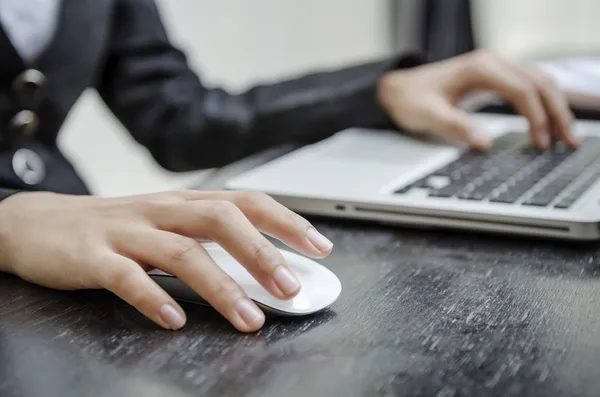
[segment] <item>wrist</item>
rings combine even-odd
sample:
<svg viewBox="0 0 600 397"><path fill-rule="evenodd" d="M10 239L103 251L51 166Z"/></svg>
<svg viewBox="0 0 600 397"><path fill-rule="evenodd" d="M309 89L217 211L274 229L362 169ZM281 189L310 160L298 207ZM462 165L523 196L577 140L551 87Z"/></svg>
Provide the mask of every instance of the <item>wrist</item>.
<svg viewBox="0 0 600 397"><path fill-rule="evenodd" d="M382 75L379 79L377 83L376 92L376 97L379 104L381 106L385 109L387 109L387 106L390 88L390 81L391 77L390 77L393 72L387 72Z"/></svg>
<svg viewBox="0 0 600 397"><path fill-rule="evenodd" d="M377 100L380 106L389 112L391 111L392 103L396 102L398 95L401 95L401 91L402 85L401 80L406 73L401 70L394 70L396 71L391 71L384 74L380 77L377 83Z"/></svg>

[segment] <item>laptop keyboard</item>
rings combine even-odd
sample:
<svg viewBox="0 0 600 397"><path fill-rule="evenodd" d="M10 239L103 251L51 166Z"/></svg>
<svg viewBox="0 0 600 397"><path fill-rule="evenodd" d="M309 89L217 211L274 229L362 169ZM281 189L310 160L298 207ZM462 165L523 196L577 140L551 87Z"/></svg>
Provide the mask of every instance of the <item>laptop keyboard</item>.
<svg viewBox="0 0 600 397"><path fill-rule="evenodd" d="M600 138L586 137L578 149L569 148L561 142L556 143L547 151L539 151L531 147L529 135L520 133L510 133L498 138L491 149L484 153L468 151L454 161L428 175L420 180L397 191L396 194L405 194L414 189L426 189L430 197L477 201L486 201L509 204L519 203L520 205L564 209L570 208L600 176Z"/></svg>

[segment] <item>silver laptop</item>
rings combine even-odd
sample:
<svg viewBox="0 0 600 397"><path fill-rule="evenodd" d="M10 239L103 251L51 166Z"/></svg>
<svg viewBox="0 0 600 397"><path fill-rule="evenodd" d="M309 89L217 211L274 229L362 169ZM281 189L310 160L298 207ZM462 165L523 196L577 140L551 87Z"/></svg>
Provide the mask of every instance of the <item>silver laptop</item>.
<svg viewBox="0 0 600 397"><path fill-rule="evenodd" d="M532 147L525 118L517 116L478 115L477 118L496 143L487 153L478 153L444 142L387 131L348 129L315 144L307 146L229 180L226 189L263 191L290 208L302 214L374 221L414 227L442 228L579 240L600 239L600 122L578 121L574 129L584 144L577 151L558 143L546 152L538 152Z"/></svg>

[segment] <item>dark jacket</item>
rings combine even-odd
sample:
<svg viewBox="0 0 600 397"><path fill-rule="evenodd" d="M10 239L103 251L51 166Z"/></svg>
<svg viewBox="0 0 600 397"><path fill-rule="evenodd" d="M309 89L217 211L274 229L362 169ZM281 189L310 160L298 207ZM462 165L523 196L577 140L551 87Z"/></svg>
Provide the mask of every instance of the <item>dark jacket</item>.
<svg viewBox="0 0 600 397"><path fill-rule="evenodd" d="M185 55L169 41L154 0L63 0L59 27L50 45L34 64L26 64L18 55L4 32L0 31L0 198L16 190L42 190L73 194L89 194L88 189L73 167L56 147L57 136L68 113L85 89L95 87L111 110L137 141L148 149L159 164L168 170L184 171L221 166L271 146L283 143L308 143L325 138L347 127L358 126L389 129L394 126L377 104L375 94L377 80L386 71L415 65L422 61L417 57L408 55L339 70L311 74L288 81L255 87L235 96L221 89L206 87L189 67Z"/></svg>
<svg viewBox="0 0 600 397"><path fill-rule="evenodd" d="M420 50L427 54L427 58L431 62L439 61L462 54L469 52L478 47L477 41L474 33L472 15L472 8L470 0L418 0L423 8L424 21L421 25L421 43Z"/></svg>
<svg viewBox="0 0 600 397"><path fill-rule="evenodd" d="M390 0L392 17L395 21L392 26L393 46L398 51L415 50L426 55L429 62L433 62L445 59L469 52L479 47L473 26L471 0Z"/></svg>

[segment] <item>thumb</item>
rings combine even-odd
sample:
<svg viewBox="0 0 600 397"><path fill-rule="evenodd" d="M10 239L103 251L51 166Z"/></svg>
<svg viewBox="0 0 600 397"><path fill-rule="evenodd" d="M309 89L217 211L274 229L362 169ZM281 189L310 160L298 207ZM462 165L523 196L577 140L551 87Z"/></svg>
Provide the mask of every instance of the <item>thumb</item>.
<svg viewBox="0 0 600 397"><path fill-rule="evenodd" d="M473 148L480 150L485 150L492 144L477 127L468 113L446 102L440 102L429 107L431 129L436 133L449 138L466 143Z"/></svg>

